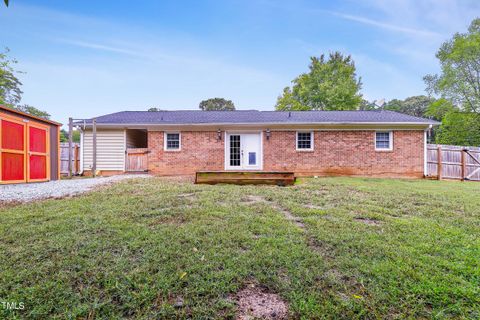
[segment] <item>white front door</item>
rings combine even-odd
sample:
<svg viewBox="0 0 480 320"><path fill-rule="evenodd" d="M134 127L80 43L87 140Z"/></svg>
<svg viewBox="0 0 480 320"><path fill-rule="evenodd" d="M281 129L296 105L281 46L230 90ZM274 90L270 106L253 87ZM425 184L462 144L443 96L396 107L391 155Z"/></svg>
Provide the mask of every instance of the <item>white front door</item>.
<svg viewBox="0 0 480 320"><path fill-rule="evenodd" d="M261 133L227 133L226 138L226 157L225 155L226 163L226 169L231 170L262 170L262 160Z"/></svg>

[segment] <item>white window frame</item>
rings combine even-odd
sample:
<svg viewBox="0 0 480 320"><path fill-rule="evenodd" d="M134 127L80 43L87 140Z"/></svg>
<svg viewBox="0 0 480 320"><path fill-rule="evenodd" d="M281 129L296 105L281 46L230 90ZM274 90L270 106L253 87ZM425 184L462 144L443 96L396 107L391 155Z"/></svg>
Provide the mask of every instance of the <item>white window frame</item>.
<svg viewBox="0 0 480 320"><path fill-rule="evenodd" d="M164 151L170 152L174 152L181 151L182 147L182 137L181 132L173 131L164 132ZM167 135L169 134L178 134L179 136L179 148L177 149L168 148L167 145Z"/></svg>
<svg viewBox="0 0 480 320"><path fill-rule="evenodd" d="M314 132L310 130L305 130L307 131L296 131L296 139L295 143L296 151L302 152L306 152L313 151L314 149ZM298 148L298 139L299 133L310 133L310 135L311 143L310 148Z"/></svg>
<svg viewBox="0 0 480 320"><path fill-rule="evenodd" d="M374 132L374 141L375 151L393 151L393 131L389 130L379 130ZM389 147L387 148L378 148L377 145L377 133L388 133L389 135Z"/></svg>

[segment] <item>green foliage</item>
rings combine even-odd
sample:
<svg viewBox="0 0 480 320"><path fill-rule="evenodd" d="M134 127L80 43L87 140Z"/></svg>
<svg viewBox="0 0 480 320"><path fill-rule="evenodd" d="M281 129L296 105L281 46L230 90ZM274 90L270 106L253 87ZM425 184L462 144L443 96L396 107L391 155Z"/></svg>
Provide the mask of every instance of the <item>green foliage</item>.
<svg viewBox="0 0 480 320"><path fill-rule="evenodd" d="M363 99L360 105L359 110L366 111L374 110L378 109L378 108L375 103L376 102L371 102L367 100Z"/></svg>
<svg viewBox="0 0 480 320"><path fill-rule="evenodd" d="M63 142L68 142L68 133L66 130L62 129L60 132L60 141ZM80 141L80 136L81 134L79 130L74 130L73 133L73 142L75 143L79 143Z"/></svg>
<svg viewBox="0 0 480 320"><path fill-rule="evenodd" d="M362 102L362 97L359 92L362 86L360 77L357 81L356 69L351 56L343 56L340 52L330 53L328 60L323 54L319 57L311 57L311 63L309 66L309 72L302 74L292 81L293 85L291 89L287 87L283 90L283 95L278 97L276 106L276 110L353 110L358 109Z"/></svg>
<svg viewBox="0 0 480 320"><path fill-rule="evenodd" d="M472 112L464 112L452 111L454 112L449 112L443 117L442 124L437 130L435 139L436 143L441 144L471 146L480 146L480 114Z"/></svg>
<svg viewBox="0 0 480 320"><path fill-rule="evenodd" d="M9 0L4 0L5 5L8 7L9 3Z"/></svg>
<svg viewBox="0 0 480 320"><path fill-rule="evenodd" d="M14 107L16 109L23 112L30 114L34 116L40 117L46 119L50 119L50 114L45 111L40 110L35 107L34 107L30 105L25 104L21 105L18 105Z"/></svg>
<svg viewBox="0 0 480 320"><path fill-rule="evenodd" d="M155 112L162 111L162 110L156 107L152 107L147 110L149 112Z"/></svg>
<svg viewBox="0 0 480 320"><path fill-rule="evenodd" d="M472 21L467 33L458 33L454 35L452 39L443 43L436 55L440 62L441 68L441 75L428 75L424 77L429 92L437 94L449 99L456 105L461 106L464 111L470 112L480 112L480 18Z"/></svg>
<svg viewBox="0 0 480 320"><path fill-rule="evenodd" d="M223 98L209 98L211 99L204 100L200 102L199 107L201 110L206 111L233 111L235 110L235 106L233 102L231 100L227 100Z"/></svg>
<svg viewBox="0 0 480 320"><path fill-rule="evenodd" d="M439 98L441 99L435 100L434 100L427 108L424 115L429 118L431 118L437 121L441 121L446 114L450 112L458 111L458 108L455 106L449 101L444 98Z"/></svg>
<svg viewBox="0 0 480 320"><path fill-rule="evenodd" d="M16 60L11 58L8 56L9 50L7 47L3 52L0 52L0 104L12 107L19 103L21 99L22 91L20 88L22 84L16 76L15 74L20 72L15 70L13 66L18 63Z"/></svg>
<svg viewBox="0 0 480 320"><path fill-rule="evenodd" d="M416 96L409 97L404 100L393 99L385 104L384 109L389 110L398 112L418 117L424 117L427 109L434 100L435 99L422 95Z"/></svg>
<svg viewBox="0 0 480 320"><path fill-rule="evenodd" d="M312 109L305 105L302 105L299 101L294 98L292 91L290 87L285 87L283 91L283 94L277 98L276 109L276 110L283 111L288 111L292 110L299 111L305 111L310 110Z"/></svg>

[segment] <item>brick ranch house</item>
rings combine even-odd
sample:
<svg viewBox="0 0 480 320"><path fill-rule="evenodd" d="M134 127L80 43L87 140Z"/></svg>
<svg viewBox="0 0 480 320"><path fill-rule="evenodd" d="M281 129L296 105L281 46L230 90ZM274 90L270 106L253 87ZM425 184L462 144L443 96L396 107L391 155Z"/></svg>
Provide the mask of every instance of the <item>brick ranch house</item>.
<svg viewBox="0 0 480 320"><path fill-rule="evenodd" d="M96 172L102 175L117 174L133 171L146 171L158 175L180 175L193 174L198 171L292 171L298 176L327 175L351 175L420 178L424 176L427 131L438 122L389 111L307 111L289 112L248 110L244 111L126 111L96 117ZM81 129L81 167L85 175L91 174L93 163L93 119L75 123Z"/></svg>

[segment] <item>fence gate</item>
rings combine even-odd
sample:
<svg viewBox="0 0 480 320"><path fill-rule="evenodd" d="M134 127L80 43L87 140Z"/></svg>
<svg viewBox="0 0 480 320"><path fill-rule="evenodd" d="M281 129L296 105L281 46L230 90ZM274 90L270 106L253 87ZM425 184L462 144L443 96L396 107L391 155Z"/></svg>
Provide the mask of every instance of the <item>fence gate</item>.
<svg viewBox="0 0 480 320"><path fill-rule="evenodd" d="M148 148L127 148L126 155L126 171L131 172L144 172L148 170L147 161L148 152Z"/></svg>
<svg viewBox="0 0 480 320"><path fill-rule="evenodd" d="M480 148L472 147L453 146L445 145L429 145L427 147L427 176L438 178L466 180L480 181Z"/></svg>
<svg viewBox="0 0 480 320"><path fill-rule="evenodd" d="M73 175L76 175L80 173L80 144L78 143L73 143L71 152L72 172ZM60 144L60 146L61 174L66 175L68 174L68 160L69 144L70 143L66 142Z"/></svg>

